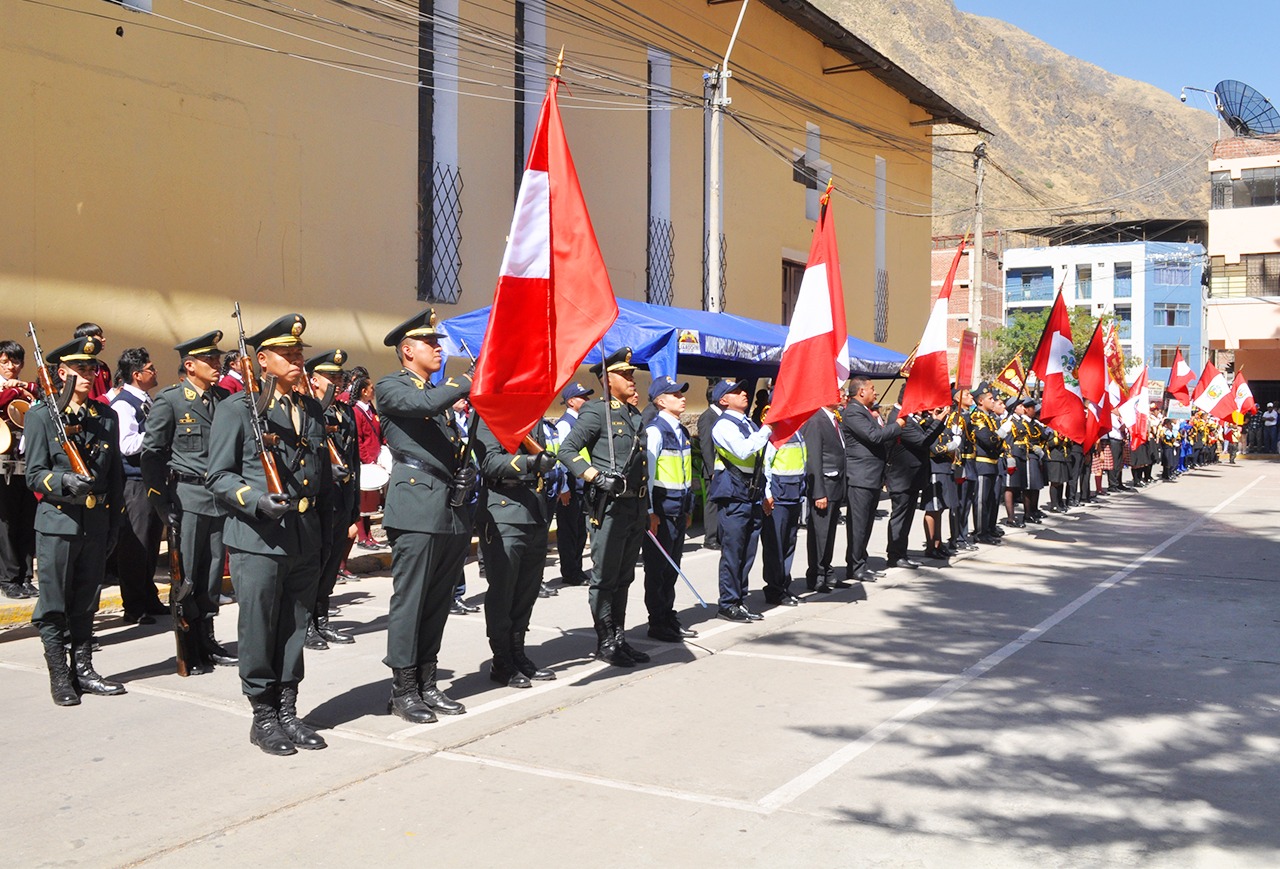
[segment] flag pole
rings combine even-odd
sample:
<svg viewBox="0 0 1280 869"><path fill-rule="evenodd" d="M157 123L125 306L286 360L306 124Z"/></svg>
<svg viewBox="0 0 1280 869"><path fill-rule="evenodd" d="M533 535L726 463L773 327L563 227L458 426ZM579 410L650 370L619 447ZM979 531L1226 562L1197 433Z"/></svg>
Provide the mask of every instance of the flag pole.
<svg viewBox="0 0 1280 869"><path fill-rule="evenodd" d="M651 530L646 530L646 533L657 549L675 570L697 599L702 608L706 608L708 605L680 567L665 549Z"/></svg>

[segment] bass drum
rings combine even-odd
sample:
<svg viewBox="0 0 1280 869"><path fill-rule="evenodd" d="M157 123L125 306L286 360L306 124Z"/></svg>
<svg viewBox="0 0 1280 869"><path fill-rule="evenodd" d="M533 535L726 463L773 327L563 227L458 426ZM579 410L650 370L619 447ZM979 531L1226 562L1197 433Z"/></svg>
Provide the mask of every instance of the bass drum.
<svg viewBox="0 0 1280 869"><path fill-rule="evenodd" d="M389 482L389 472L379 464L361 464L359 481L361 491L383 491Z"/></svg>
<svg viewBox="0 0 1280 869"><path fill-rule="evenodd" d="M11 431L7 423L2 419L0 419L0 455L8 454L14 448L15 442Z"/></svg>
<svg viewBox="0 0 1280 869"><path fill-rule="evenodd" d="M9 424L16 430L21 430L24 428L25 416L30 408L30 402L23 399L14 399L9 405L6 412Z"/></svg>

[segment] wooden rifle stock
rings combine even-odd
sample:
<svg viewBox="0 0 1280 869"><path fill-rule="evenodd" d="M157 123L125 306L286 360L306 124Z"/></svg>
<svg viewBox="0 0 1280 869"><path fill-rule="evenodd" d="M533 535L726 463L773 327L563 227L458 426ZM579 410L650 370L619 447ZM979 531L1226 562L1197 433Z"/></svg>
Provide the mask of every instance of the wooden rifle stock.
<svg viewBox="0 0 1280 869"><path fill-rule="evenodd" d="M34 356L38 372L38 380L44 401L48 405L55 430L55 436L68 459L74 473L86 477L93 477L76 444L71 440L62 417L62 409L58 405L58 391L54 386L52 376L44 359L33 323L29 323L29 334L32 339Z"/></svg>

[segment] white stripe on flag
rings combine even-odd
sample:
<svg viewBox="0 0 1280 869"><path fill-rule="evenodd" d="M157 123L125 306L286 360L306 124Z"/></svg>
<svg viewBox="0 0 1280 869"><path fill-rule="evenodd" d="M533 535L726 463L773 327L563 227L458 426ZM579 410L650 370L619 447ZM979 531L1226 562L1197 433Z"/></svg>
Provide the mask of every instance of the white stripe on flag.
<svg viewBox="0 0 1280 869"><path fill-rule="evenodd" d="M826 263L819 263L807 268L804 274L783 350L801 341L834 331Z"/></svg>
<svg viewBox="0 0 1280 869"><path fill-rule="evenodd" d="M525 170L514 211L508 242L499 275L520 278L533 278L550 279L550 239L549 176L545 171Z"/></svg>

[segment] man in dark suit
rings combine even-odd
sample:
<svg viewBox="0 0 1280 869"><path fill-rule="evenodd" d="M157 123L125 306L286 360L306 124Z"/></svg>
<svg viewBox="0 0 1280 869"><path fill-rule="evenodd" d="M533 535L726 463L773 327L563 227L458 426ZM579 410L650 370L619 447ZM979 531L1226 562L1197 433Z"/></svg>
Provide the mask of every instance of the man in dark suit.
<svg viewBox="0 0 1280 869"><path fill-rule="evenodd" d="M884 574L870 569L867 564L867 546L872 530L876 507L883 484L889 448L901 433L901 426L895 419L897 407L892 410L884 424L870 412L878 397L876 389L868 377L856 376L849 380L848 390L850 401L842 418L841 427L846 453L848 480L847 561L850 578L862 581L875 581Z"/></svg>
<svg viewBox="0 0 1280 869"><path fill-rule="evenodd" d="M707 394L708 407L698 418L696 426L702 461L703 492L707 492L714 473L715 459L715 449L711 433L722 412L721 408L712 399L712 391L719 378L709 379ZM704 531L703 549L720 550L718 514L719 506L709 498L704 497L703 517Z"/></svg>
<svg viewBox="0 0 1280 869"><path fill-rule="evenodd" d="M807 534L808 568L806 572L807 589L825 593L833 590L832 562L839 517L847 499L847 463L841 431L841 416L845 397L842 392L842 402L818 410L801 429L807 449L806 462L807 485L810 502L806 526Z"/></svg>
<svg viewBox="0 0 1280 869"><path fill-rule="evenodd" d="M889 567L919 568L920 564L908 556L908 538L921 491L929 481L931 472L930 449L944 429L948 408L934 408L926 414L908 416L901 419L901 436L890 448L886 474L887 487L890 494L891 508L888 530L887 562Z"/></svg>

